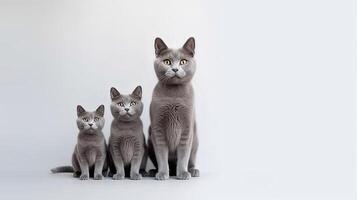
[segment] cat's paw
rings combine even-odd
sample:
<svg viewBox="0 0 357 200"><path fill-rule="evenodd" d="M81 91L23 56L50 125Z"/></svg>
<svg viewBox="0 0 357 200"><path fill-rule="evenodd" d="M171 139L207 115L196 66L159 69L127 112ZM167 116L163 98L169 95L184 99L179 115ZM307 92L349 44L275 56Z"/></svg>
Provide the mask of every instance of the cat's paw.
<svg viewBox="0 0 357 200"><path fill-rule="evenodd" d="M102 180L103 179L103 175L101 174L98 174L94 175L93 179L96 180Z"/></svg>
<svg viewBox="0 0 357 200"><path fill-rule="evenodd" d="M165 180L169 179L169 173L167 172L159 172L155 175L155 179L158 180Z"/></svg>
<svg viewBox="0 0 357 200"><path fill-rule="evenodd" d="M88 180L89 178L89 176L85 174L81 174L83 175L80 175L79 179L82 180Z"/></svg>
<svg viewBox="0 0 357 200"><path fill-rule="evenodd" d="M181 172L179 172L176 177L177 179L182 180L189 180L191 178L191 174L189 172L185 171Z"/></svg>
<svg viewBox="0 0 357 200"><path fill-rule="evenodd" d="M123 180L125 178L124 174L121 174L117 173L113 175L113 180Z"/></svg>
<svg viewBox="0 0 357 200"><path fill-rule="evenodd" d="M130 179L133 180L141 180L142 179L142 175L138 173L131 173L130 175Z"/></svg>
<svg viewBox="0 0 357 200"><path fill-rule="evenodd" d="M189 171L192 177L199 177L200 175L200 171L198 169L192 168L193 169L189 169Z"/></svg>
<svg viewBox="0 0 357 200"><path fill-rule="evenodd" d="M81 174L80 172L74 172L73 175L74 178L78 178Z"/></svg>

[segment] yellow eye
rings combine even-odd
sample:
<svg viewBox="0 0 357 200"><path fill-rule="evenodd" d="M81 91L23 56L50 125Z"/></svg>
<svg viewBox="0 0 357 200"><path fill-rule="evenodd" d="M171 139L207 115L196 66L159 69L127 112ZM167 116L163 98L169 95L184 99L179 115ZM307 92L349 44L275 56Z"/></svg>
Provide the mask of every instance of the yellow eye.
<svg viewBox="0 0 357 200"><path fill-rule="evenodd" d="M118 105L122 107L124 107L124 103L123 102L119 102Z"/></svg>
<svg viewBox="0 0 357 200"><path fill-rule="evenodd" d="M83 121L88 122L88 118L84 117L83 120Z"/></svg>
<svg viewBox="0 0 357 200"><path fill-rule="evenodd" d="M170 65L171 65L171 61L169 59L165 59L163 62L165 63L163 64Z"/></svg>
<svg viewBox="0 0 357 200"><path fill-rule="evenodd" d="M95 116L94 121L98 121L99 119L100 118L96 117Z"/></svg>
<svg viewBox="0 0 357 200"><path fill-rule="evenodd" d="M186 59L182 59L181 61L180 59L180 65L183 65L187 63L187 60Z"/></svg>
<svg viewBox="0 0 357 200"><path fill-rule="evenodd" d="M130 104L130 106L136 105L136 102L132 101Z"/></svg>

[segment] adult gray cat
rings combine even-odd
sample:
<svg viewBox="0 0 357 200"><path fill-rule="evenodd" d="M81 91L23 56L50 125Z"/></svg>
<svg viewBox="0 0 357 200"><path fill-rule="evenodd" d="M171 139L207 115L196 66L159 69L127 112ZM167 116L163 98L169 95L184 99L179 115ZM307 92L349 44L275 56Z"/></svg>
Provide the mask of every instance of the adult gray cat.
<svg viewBox="0 0 357 200"><path fill-rule="evenodd" d="M169 178L169 175L176 175L177 179L186 180L192 176L199 177L199 170L195 168L196 153L198 146L198 140L196 130L193 88L191 84L191 80L195 72L196 64L194 57L195 51L195 40L191 37L186 42L181 49L171 49L159 38L155 38L155 48L156 58L154 64L155 71L158 78L158 82L153 92L150 113L151 123L149 130L148 152L150 158L158 169L158 171L154 177L158 180L164 180Z"/></svg>
<svg viewBox="0 0 357 200"><path fill-rule="evenodd" d="M106 158L107 150L106 142L102 130L105 123L104 117L104 105L100 105L94 112L89 112L85 110L82 106L78 105L77 108L77 125L79 129L78 140L74 150L72 157L72 166L64 166L51 169L52 173L67 172L73 172L73 177L78 177L82 180L87 180L91 175L95 180L99 180L103 178L103 172L106 176L107 168Z"/></svg>
<svg viewBox="0 0 357 200"><path fill-rule="evenodd" d="M147 157L145 139L143 131L143 125L140 116L143 110L143 104L141 100L142 96L142 90L141 86L137 86L131 95L123 95L118 92L118 90L113 87L111 88L110 93L112 102L111 105L111 112L114 118L111 125L111 131L109 141L109 145L110 173L113 174L113 179L117 180L124 179L125 175L130 175L130 179L135 180L139 180L143 177L138 171L145 171Z"/></svg>

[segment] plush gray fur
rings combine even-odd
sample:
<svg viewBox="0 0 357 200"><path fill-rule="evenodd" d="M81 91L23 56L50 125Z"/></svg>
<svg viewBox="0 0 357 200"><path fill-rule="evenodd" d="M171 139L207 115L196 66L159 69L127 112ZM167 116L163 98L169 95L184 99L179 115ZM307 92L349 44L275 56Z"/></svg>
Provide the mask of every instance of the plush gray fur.
<svg viewBox="0 0 357 200"><path fill-rule="evenodd" d="M106 176L107 168L106 157L107 151L106 142L103 134L102 129L105 123L104 117L104 105L100 105L95 112L89 112L85 110L82 106L78 105L77 108L77 125L79 129L78 140L73 153L72 158L72 166L64 166L55 168L51 170L53 173L66 172L73 172L73 177L79 177L80 180L87 180L91 175L96 180L101 180L103 177L103 172Z"/></svg>
<svg viewBox="0 0 357 200"><path fill-rule="evenodd" d="M125 176L129 176L133 180L140 180L143 176L139 173L140 169L145 172L146 163L147 159L145 139L142 122L140 118L143 110L143 104L141 100L142 96L142 89L140 85L129 95L122 95L113 87L110 92L112 101L111 106L111 112L114 118L111 125L111 131L109 141L110 169L112 175L113 173L113 179L117 180L124 179Z"/></svg>
<svg viewBox="0 0 357 200"><path fill-rule="evenodd" d="M181 49L171 49L159 38L155 38L155 50L156 58L154 64L155 71L158 78L158 82L153 92L150 108L150 112L151 124L149 130L148 150L150 158L158 169L158 171L154 177L158 180L164 180L169 178L169 175L176 175L177 179L186 180L192 176L199 177L199 170L195 168L196 153L198 146L198 140L196 130L193 88L191 82L195 72L196 64L194 57L195 51L195 40L191 37L186 42Z"/></svg>

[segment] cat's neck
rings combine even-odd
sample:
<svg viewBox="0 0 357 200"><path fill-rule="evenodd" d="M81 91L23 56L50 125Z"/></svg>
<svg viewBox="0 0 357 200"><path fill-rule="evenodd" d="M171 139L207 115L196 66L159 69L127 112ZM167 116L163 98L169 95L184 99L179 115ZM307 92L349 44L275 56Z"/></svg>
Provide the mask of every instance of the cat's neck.
<svg viewBox="0 0 357 200"><path fill-rule="evenodd" d="M138 118L131 120L128 121L120 120L116 118L112 119L115 120L113 121L119 124L133 124L138 123L142 120L139 118Z"/></svg>
<svg viewBox="0 0 357 200"><path fill-rule="evenodd" d="M190 81L188 82L177 84L171 84L160 81L159 80L158 85L161 85L159 86L163 87L170 89L181 88L189 87L191 86L191 82Z"/></svg>

